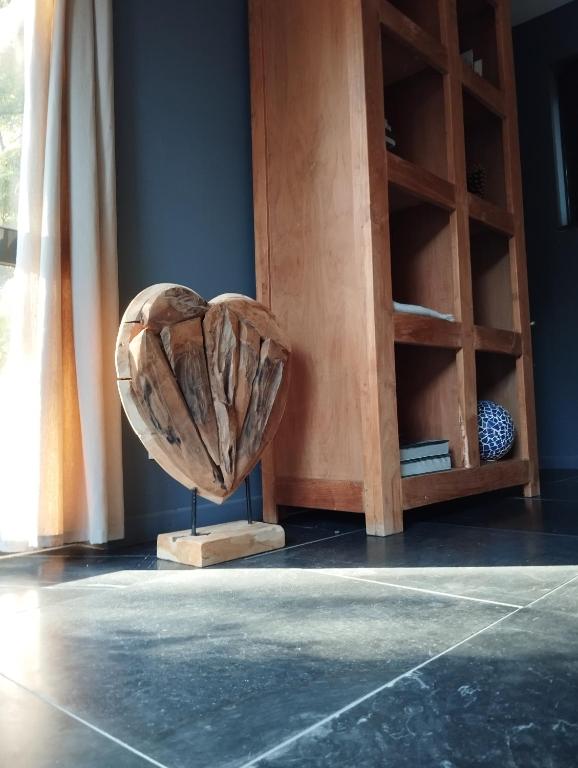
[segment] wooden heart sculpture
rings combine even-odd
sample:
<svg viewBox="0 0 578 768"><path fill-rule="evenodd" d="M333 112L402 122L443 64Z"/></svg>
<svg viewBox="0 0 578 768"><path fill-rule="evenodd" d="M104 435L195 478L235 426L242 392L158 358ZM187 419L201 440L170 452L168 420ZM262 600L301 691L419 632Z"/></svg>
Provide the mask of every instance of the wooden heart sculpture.
<svg viewBox="0 0 578 768"><path fill-rule="evenodd" d="M132 427L152 458L170 475L189 489L196 488L201 496L218 503L230 496L256 464L277 430L285 408L289 379L290 346L272 314L262 305L246 296L225 294L207 302L195 292L183 286L171 284L158 284L146 289L133 299L122 318L116 345L117 383L123 407Z"/></svg>

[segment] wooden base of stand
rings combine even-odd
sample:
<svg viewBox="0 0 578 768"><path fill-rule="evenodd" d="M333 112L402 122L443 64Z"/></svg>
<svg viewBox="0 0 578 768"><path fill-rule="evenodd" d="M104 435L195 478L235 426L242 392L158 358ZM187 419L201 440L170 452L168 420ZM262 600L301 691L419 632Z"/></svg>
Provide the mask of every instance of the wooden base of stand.
<svg viewBox="0 0 578 768"><path fill-rule="evenodd" d="M196 536L192 536L190 530L159 534L157 540L157 558L169 560L197 567L204 567L281 548L285 546L285 536L284 529L278 525L256 522L250 524L245 520L226 523L199 528Z"/></svg>

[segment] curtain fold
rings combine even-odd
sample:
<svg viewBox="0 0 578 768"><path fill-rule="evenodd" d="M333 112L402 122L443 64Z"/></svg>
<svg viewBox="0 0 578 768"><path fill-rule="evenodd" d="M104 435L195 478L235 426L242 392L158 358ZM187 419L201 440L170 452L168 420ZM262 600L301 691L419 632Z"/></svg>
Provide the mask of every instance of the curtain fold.
<svg viewBox="0 0 578 768"><path fill-rule="evenodd" d="M5 390L10 407L0 439L3 476L0 488L0 550L17 550L32 546L52 546L73 541L100 543L123 536L123 510L120 409L114 371L114 349L118 317L111 0L30 0L25 20L25 103L14 302Z"/></svg>

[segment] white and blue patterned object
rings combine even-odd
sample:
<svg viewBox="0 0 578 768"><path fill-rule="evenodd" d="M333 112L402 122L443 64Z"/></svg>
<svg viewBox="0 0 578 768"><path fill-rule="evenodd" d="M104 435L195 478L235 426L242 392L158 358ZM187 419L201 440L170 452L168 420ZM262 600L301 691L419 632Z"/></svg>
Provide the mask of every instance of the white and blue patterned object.
<svg viewBox="0 0 578 768"><path fill-rule="evenodd" d="M490 400L480 400L478 404L478 429L480 458L485 461L495 461L501 459L511 450L515 437L515 427L510 413L500 405Z"/></svg>

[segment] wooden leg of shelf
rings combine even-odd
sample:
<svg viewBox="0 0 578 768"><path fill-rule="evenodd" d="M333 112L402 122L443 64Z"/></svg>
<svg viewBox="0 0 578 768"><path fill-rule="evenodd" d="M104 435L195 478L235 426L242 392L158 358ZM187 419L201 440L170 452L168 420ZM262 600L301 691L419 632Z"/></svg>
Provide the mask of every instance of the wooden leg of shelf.
<svg viewBox="0 0 578 768"><path fill-rule="evenodd" d="M400 491L385 495L378 483L371 486L366 486L364 494L364 500L366 527L367 536L379 536L383 537L403 531L403 512Z"/></svg>
<svg viewBox="0 0 578 768"><path fill-rule="evenodd" d="M530 478L528 483L524 487L523 491L525 497L530 498L535 497L540 495L540 484L538 467L536 462L530 460Z"/></svg>
<svg viewBox="0 0 578 768"><path fill-rule="evenodd" d="M261 460L262 488L262 498L263 522L277 524L279 517L277 505L275 499L275 492L274 469L273 447L270 445L263 454Z"/></svg>

